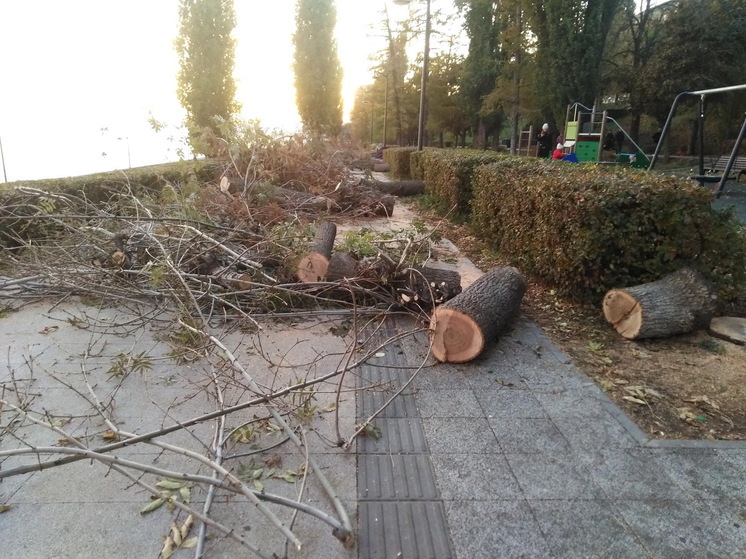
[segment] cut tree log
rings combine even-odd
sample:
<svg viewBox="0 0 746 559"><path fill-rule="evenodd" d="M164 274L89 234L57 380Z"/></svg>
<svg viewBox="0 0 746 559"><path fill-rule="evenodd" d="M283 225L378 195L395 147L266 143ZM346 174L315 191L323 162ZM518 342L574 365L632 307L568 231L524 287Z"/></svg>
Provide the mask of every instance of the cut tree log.
<svg viewBox="0 0 746 559"><path fill-rule="evenodd" d="M525 279L515 267L500 266L492 269L478 279L467 289L452 299L435 308L431 316L430 329L433 356L441 362L460 363L469 361L481 354L487 343L497 340L498 336L509 327L518 316L522 299L526 289Z"/></svg>
<svg viewBox="0 0 746 559"><path fill-rule="evenodd" d="M424 266L416 268L409 268L401 274L404 285L396 287L401 302L405 304L415 302L424 307L431 307L451 299L462 292L460 272L453 270Z"/></svg>
<svg viewBox="0 0 746 559"><path fill-rule="evenodd" d="M337 231L336 225L333 222L323 221L316 227L314 243L311 251L300 260L297 269L297 278L303 283L322 281L327 275L327 271Z"/></svg>
<svg viewBox="0 0 746 559"><path fill-rule="evenodd" d="M347 278L355 278L357 275L357 270L358 260L353 253L345 251L338 251L333 254L329 260L326 277L329 282L338 281Z"/></svg>
<svg viewBox="0 0 746 559"><path fill-rule="evenodd" d="M717 308L717 296L714 288L699 271L688 268L683 268L656 281L622 289L613 289L606 293L603 302L603 310L606 320L613 325L617 332L629 339L640 339L672 336L685 333L708 326Z"/></svg>
<svg viewBox="0 0 746 559"><path fill-rule="evenodd" d="M361 184L391 195L398 196L414 196L424 194L425 190L424 181L414 180L383 181L372 179L362 179Z"/></svg>

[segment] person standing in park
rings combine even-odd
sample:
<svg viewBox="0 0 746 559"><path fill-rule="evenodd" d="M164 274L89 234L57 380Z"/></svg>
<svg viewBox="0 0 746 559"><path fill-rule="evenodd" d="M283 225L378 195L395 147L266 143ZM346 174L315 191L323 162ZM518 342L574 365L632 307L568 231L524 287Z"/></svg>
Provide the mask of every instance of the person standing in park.
<svg viewBox="0 0 746 559"><path fill-rule="evenodd" d="M549 126L546 122L543 126L541 131L538 136L537 141L537 157L542 158L547 158L550 156L550 152L552 144L552 140L549 131Z"/></svg>

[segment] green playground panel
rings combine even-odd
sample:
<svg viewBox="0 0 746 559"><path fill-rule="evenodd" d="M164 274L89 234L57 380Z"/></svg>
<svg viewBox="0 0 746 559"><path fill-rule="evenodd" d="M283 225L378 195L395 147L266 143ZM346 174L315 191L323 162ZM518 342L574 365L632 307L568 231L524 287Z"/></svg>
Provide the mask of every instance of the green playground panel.
<svg viewBox="0 0 746 559"><path fill-rule="evenodd" d="M594 162L598 160L598 153L599 143L596 141L578 141L575 147L575 152L579 162Z"/></svg>

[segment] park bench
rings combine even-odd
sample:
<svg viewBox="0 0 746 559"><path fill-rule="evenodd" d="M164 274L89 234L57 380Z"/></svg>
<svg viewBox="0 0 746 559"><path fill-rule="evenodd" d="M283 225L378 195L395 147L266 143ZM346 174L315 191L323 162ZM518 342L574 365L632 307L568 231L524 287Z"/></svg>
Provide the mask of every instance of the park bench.
<svg viewBox="0 0 746 559"><path fill-rule="evenodd" d="M738 179L742 173L746 173L746 156L737 156L734 160L733 164L731 168L730 175ZM707 169L709 172L722 174L726 169L730 156L728 155L721 155L718 159L716 163Z"/></svg>

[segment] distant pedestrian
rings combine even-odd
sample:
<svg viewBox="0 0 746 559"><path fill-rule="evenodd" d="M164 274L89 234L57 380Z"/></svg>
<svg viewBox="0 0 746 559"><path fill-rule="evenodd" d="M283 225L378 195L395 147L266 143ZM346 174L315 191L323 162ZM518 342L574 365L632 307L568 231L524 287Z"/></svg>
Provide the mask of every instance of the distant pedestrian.
<svg viewBox="0 0 746 559"><path fill-rule="evenodd" d="M652 137L656 146L657 146L660 140L662 134L662 130L659 128L658 128Z"/></svg>
<svg viewBox="0 0 746 559"><path fill-rule="evenodd" d="M556 148L553 153L552 156L552 160L561 160L565 155L564 151L564 147L562 143L557 143Z"/></svg>
<svg viewBox="0 0 746 559"><path fill-rule="evenodd" d="M625 136L624 132L620 129L615 135L615 141L616 153L621 153L623 149Z"/></svg>
<svg viewBox="0 0 746 559"><path fill-rule="evenodd" d="M551 136L549 132L549 126L547 122L543 126L541 131L538 136L537 141L537 156L540 158L549 158L552 143L551 142Z"/></svg>

